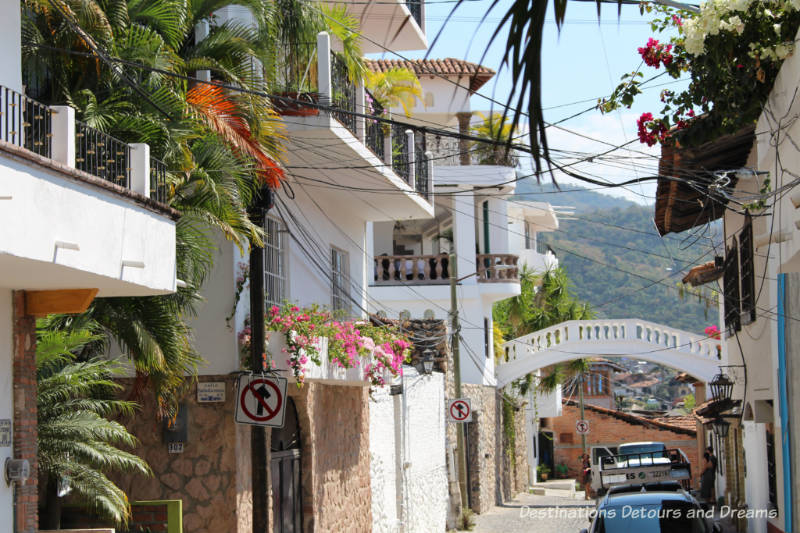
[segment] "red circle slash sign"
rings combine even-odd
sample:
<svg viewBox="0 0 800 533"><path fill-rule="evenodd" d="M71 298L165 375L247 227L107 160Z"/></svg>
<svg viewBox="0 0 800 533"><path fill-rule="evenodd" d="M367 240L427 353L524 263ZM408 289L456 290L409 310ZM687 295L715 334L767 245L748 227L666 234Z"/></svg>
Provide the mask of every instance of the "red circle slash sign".
<svg viewBox="0 0 800 533"><path fill-rule="evenodd" d="M240 395L240 404L243 411L249 419L259 422L264 422L273 418L280 412L283 399L281 394L277 386L273 382L266 379L260 378L251 381L244 389ZM248 408L245 399L248 393L253 394L257 402L257 406L256 413L252 413ZM274 395L277 400L274 408L270 407L266 400Z"/></svg>
<svg viewBox="0 0 800 533"><path fill-rule="evenodd" d="M458 420L465 420L469 415L470 409L467 403L463 401L459 400L452 403L450 407L450 413L453 419Z"/></svg>

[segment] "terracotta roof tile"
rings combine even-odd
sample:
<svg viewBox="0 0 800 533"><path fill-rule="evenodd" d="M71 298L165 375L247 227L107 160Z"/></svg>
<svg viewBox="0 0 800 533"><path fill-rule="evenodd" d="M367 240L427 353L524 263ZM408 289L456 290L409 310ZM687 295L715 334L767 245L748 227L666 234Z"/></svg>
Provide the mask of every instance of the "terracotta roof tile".
<svg viewBox="0 0 800 533"><path fill-rule="evenodd" d="M419 77L423 75L462 76L466 75L470 76L470 91L475 92L495 75L495 71L478 64L453 58L445 58L443 59L392 60L386 59L366 60L367 68L375 72L385 72L394 68L405 68L414 72Z"/></svg>
<svg viewBox="0 0 800 533"><path fill-rule="evenodd" d="M609 409L585 403L583 408L633 424L662 429L678 433L692 436L696 436L696 429L693 416L683 417L661 417L658 419L650 419L617 410ZM564 405L578 406L578 402L574 400L566 399L563 401ZM691 426L683 419L690 418L693 422ZM681 419L676 423L671 422L676 419Z"/></svg>

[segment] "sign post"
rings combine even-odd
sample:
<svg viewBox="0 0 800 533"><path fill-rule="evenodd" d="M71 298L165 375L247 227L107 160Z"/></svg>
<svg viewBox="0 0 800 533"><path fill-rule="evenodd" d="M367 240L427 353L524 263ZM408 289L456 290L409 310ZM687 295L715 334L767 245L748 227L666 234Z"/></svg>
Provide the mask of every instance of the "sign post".
<svg viewBox="0 0 800 533"><path fill-rule="evenodd" d="M461 423L470 422L472 421L472 413L470 400L466 398L460 398L447 401L447 412L446 412L449 422Z"/></svg>
<svg viewBox="0 0 800 533"><path fill-rule="evenodd" d="M239 377L235 419L237 423L260 426L283 427L285 415L287 379L285 378L262 375L243 375Z"/></svg>

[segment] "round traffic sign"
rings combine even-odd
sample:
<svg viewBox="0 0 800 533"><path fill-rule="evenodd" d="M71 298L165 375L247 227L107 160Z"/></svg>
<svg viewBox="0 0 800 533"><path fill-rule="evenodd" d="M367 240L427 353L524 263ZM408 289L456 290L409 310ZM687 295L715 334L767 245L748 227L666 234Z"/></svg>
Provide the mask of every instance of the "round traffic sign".
<svg viewBox="0 0 800 533"><path fill-rule="evenodd" d="M576 432L579 434L588 434L589 432L589 424L588 420L577 420L576 423Z"/></svg>
<svg viewBox="0 0 800 533"><path fill-rule="evenodd" d="M467 419L470 413L470 407L468 403L462 400L457 400L452 403L450 407L450 414L453 419L460 421Z"/></svg>
<svg viewBox="0 0 800 533"><path fill-rule="evenodd" d="M270 420L280 413L283 400L282 395L278 387L271 380L261 378L252 380L240 393L240 405L243 412L250 419L257 422L264 422ZM252 402L249 398L250 394L255 400L255 409L251 409L247 404ZM274 405L272 405L267 400L275 398Z"/></svg>

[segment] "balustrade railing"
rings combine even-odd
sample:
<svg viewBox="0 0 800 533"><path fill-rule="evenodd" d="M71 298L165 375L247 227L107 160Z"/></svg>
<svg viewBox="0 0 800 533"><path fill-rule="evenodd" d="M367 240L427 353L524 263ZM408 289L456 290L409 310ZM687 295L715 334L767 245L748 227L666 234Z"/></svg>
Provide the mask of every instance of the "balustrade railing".
<svg viewBox="0 0 800 533"><path fill-rule="evenodd" d="M343 112L332 111L332 115L353 134L357 136L356 115L356 99L357 94L356 87L350 79L346 63L338 54L331 53L331 107L343 110Z"/></svg>
<svg viewBox="0 0 800 533"><path fill-rule="evenodd" d="M384 124L377 120L365 118L365 143L382 162L385 156L385 133ZM367 91L365 94L366 114L376 117L384 117L385 111L382 105Z"/></svg>
<svg viewBox="0 0 800 533"><path fill-rule="evenodd" d="M382 255L374 258L375 271L374 276L374 284L379 285L433 284L444 284L449 283L449 258L447 254L437 254L439 255L399 256Z"/></svg>
<svg viewBox="0 0 800 533"><path fill-rule="evenodd" d="M477 264L478 282L496 282L519 281L518 256L509 254L477 254Z"/></svg>
<svg viewBox="0 0 800 533"><path fill-rule="evenodd" d="M130 147L124 142L89 126L83 122L75 120L76 154L75 164L76 168L95 176L126 188L130 188Z"/></svg>
<svg viewBox="0 0 800 533"><path fill-rule="evenodd" d="M45 105L29 98L8 88L2 87L0 93L0 139L11 144L17 145L42 156L50 158L52 150L52 110Z"/></svg>
<svg viewBox="0 0 800 533"><path fill-rule="evenodd" d="M150 160L150 198L161 203L166 203L167 199L167 184L166 179L167 173L166 164L157 158L151 157Z"/></svg>

